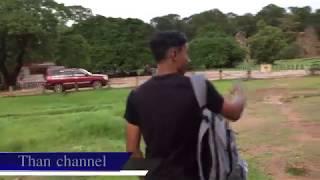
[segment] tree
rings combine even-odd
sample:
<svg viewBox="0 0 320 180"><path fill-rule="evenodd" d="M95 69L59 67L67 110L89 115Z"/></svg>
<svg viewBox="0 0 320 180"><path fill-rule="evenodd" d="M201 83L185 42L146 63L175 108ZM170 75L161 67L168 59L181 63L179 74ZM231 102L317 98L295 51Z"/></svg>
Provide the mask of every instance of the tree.
<svg viewBox="0 0 320 180"><path fill-rule="evenodd" d="M258 63L273 63L279 56L279 54L283 48L287 47L287 40L283 31L279 28L266 25L262 22L260 21L258 27L259 25L259 29L258 33L253 36L249 39L249 42L251 50L251 54L253 58L257 60Z"/></svg>
<svg viewBox="0 0 320 180"><path fill-rule="evenodd" d="M193 68L198 69L218 68L227 67L232 67L238 63L242 62L245 56L245 51L242 49L240 47L231 36L229 36L222 32L217 31L213 29L212 31L200 30L202 32L206 34L200 34L193 39L190 43L190 50L191 64ZM204 28L209 30L209 27Z"/></svg>
<svg viewBox="0 0 320 180"><path fill-rule="evenodd" d="M180 15L176 14L168 14L168 15L157 17L151 19L150 24L156 29L154 30L163 31L174 30L182 32L186 34L188 38L192 38L194 34L192 33L194 33L190 25L186 23L185 18L183 19L181 19Z"/></svg>
<svg viewBox="0 0 320 180"><path fill-rule="evenodd" d="M86 40L82 35L78 34L72 34L66 33L61 36L57 47L56 60L57 64L63 65L69 67L79 67L89 69L91 69L90 64L91 64L90 60L90 47Z"/></svg>
<svg viewBox="0 0 320 180"><path fill-rule="evenodd" d="M91 9L87 8L77 5L78 6L70 6L66 7L69 9L69 17L71 17L71 18L74 22L78 23L82 21L84 21L93 16L92 11Z"/></svg>
<svg viewBox="0 0 320 180"><path fill-rule="evenodd" d="M1 0L0 3L0 72L2 73L5 83L6 88L9 86L15 86L17 77L26 59L32 59L34 55L50 55L49 51L44 52L49 46L48 39L57 36L57 25L66 21L69 12L68 9L52 0ZM44 51L40 53L33 53L37 49Z"/></svg>
<svg viewBox="0 0 320 180"><path fill-rule="evenodd" d="M214 24L222 31L230 35L232 35L235 33L233 25L230 22L227 15L226 15L219 10L218 9L215 9L207 11L197 14L193 15L187 18L183 19L188 29L189 37L191 40L201 28L205 26L210 24Z"/></svg>
<svg viewBox="0 0 320 180"><path fill-rule="evenodd" d="M313 26L315 27L318 33L318 34L320 38L320 9L317 9L314 14L313 14L311 19L312 19L311 21Z"/></svg>
<svg viewBox="0 0 320 180"><path fill-rule="evenodd" d="M179 15L175 14L169 14L164 16L158 17L154 17L156 18L151 19L150 24L156 29L161 31L170 30L181 30L181 17Z"/></svg>
<svg viewBox="0 0 320 180"><path fill-rule="evenodd" d="M299 32L300 26L301 26L301 22L297 21L297 19L291 14L287 14L286 16L280 19L281 23L279 26L284 32Z"/></svg>
<svg viewBox="0 0 320 180"><path fill-rule="evenodd" d="M294 21L299 23L297 30L300 31L304 31L304 30L307 26L311 25L312 12L312 8L310 6L306 6L301 8L297 7L289 7L290 11L292 15L292 17Z"/></svg>
<svg viewBox="0 0 320 180"><path fill-rule="evenodd" d="M257 21L254 15L248 13L241 16L236 16L233 21L234 21L235 27L235 31L237 32L241 31L246 33L249 36L253 35L257 30L256 25Z"/></svg>
<svg viewBox="0 0 320 180"><path fill-rule="evenodd" d="M209 24L205 25L198 29L196 33L196 37L204 37L208 36L208 34L218 33L220 35L226 36L226 34L224 33L222 28L214 23Z"/></svg>
<svg viewBox="0 0 320 180"><path fill-rule="evenodd" d="M125 71L136 70L143 67L144 65L152 62L151 59L152 59L150 51L148 47L148 42L153 32L153 28L149 25L140 20L134 19L106 18L102 16L94 16L73 26L73 33L81 34L87 41L90 46L90 51L91 67L93 71Z"/></svg>
<svg viewBox="0 0 320 180"><path fill-rule="evenodd" d="M268 26L269 25L274 26L279 26L281 24L281 20L280 19L284 17L286 13L286 10L283 8L273 4L270 4L262 9L262 10L257 13L257 16L258 20L262 20L266 22Z"/></svg>

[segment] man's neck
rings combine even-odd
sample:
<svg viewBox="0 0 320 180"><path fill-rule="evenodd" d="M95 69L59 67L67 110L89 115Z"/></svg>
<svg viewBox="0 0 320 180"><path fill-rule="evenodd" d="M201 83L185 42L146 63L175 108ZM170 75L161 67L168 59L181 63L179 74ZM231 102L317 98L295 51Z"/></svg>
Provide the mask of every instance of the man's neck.
<svg viewBox="0 0 320 180"><path fill-rule="evenodd" d="M173 65L166 63L161 63L163 64L158 64L157 71L156 75L159 76L163 75L170 74L178 73L177 69L173 67L171 66Z"/></svg>

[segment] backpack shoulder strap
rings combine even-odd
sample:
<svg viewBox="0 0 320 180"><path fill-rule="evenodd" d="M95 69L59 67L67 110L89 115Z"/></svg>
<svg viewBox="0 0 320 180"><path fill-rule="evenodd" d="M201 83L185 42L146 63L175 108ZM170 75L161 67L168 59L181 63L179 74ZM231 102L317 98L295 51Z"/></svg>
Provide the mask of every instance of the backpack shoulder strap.
<svg viewBox="0 0 320 180"><path fill-rule="evenodd" d="M215 152L215 148L213 143L214 141L214 132L211 125L211 122L202 119L199 130L197 148L197 159L199 171L200 180L205 180L202 163L202 145L204 144L208 144L210 149L212 163L215 164L216 160ZM205 77L202 75L194 75L190 78L194 93L200 108L203 110L202 115L207 117L209 121L213 118L212 114L209 110L204 108L207 103L207 86ZM209 179L211 180L215 180L216 178L216 172L215 166L212 166L209 173ZM208 132L208 137L207 141L204 141L205 134L207 134Z"/></svg>
<svg viewBox="0 0 320 180"><path fill-rule="evenodd" d="M200 108L203 108L207 103L207 91L206 80L204 76L202 75L193 75L190 77L193 90L194 92L198 103Z"/></svg>

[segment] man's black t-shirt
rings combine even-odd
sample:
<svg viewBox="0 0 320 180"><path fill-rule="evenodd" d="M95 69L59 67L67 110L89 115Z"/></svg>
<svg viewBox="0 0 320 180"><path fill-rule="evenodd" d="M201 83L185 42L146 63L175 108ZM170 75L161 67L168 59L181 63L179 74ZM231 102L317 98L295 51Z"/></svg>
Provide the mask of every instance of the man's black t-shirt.
<svg viewBox="0 0 320 180"><path fill-rule="evenodd" d="M162 159L161 165L149 173L146 179L168 179L177 180L181 179L188 180L198 179L198 170L196 158L197 139L201 118L201 111L198 105L189 77L177 74L170 74L166 75L153 77L145 83L136 89L132 91L128 97L126 109L124 117L130 123L139 126L146 144L146 159ZM220 113L223 103L223 98L216 90L211 83L207 82L207 106L212 112Z"/></svg>

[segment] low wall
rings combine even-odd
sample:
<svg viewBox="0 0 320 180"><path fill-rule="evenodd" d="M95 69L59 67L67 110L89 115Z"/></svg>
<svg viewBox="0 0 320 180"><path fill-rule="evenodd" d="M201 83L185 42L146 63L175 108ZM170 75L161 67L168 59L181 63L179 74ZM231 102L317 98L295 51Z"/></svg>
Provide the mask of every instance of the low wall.
<svg viewBox="0 0 320 180"><path fill-rule="evenodd" d="M203 74L208 80L212 81L216 80L233 79L247 79L250 74L250 79L268 79L277 78L296 77L300 77L310 75L310 72L305 70L282 70L284 71L266 72L255 71L251 71L249 75L247 71L225 71L221 72L217 71L204 71L190 72L186 73L187 77L193 74ZM150 76L137 76L139 77L116 78L110 78L109 84L106 88L110 87L115 88L127 88L136 87L142 84L152 77ZM39 87L33 89L25 88L25 89L12 92L0 92L0 96L9 96L14 95L18 96L23 95L34 95L44 93L43 86L39 84Z"/></svg>
<svg viewBox="0 0 320 180"><path fill-rule="evenodd" d="M205 71L189 72L185 75L189 76L193 74L203 74L208 80L212 81L217 80L238 79L247 79L250 75L250 78L255 79L263 79L276 78L293 77L297 77L304 76L308 75L308 72L304 70L282 70L284 71L268 72L253 71L249 74L247 71L224 71L220 73L219 71ZM119 78L114 78L110 79L110 87L117 88L131 87L135 87L140 85L152 77L150 76L141 76L137 77Z"/></svg>

